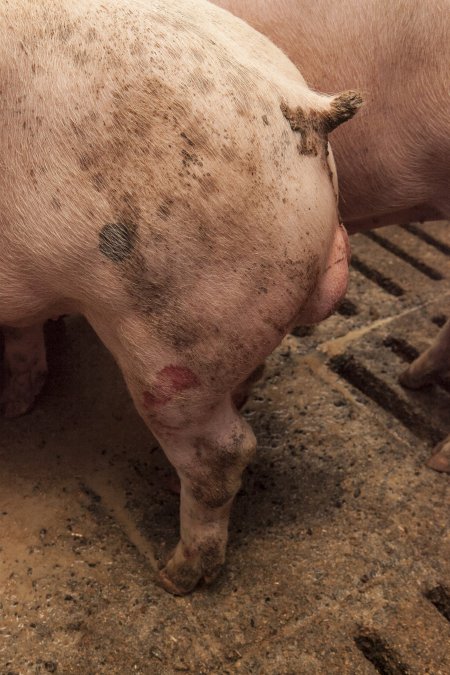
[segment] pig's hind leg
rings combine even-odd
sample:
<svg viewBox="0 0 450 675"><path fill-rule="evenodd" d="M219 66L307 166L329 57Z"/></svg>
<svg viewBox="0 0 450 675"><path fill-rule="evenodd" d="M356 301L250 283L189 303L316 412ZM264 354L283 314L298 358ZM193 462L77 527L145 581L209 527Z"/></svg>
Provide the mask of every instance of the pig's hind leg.
<svg viewBox="0 0 450 675"><path fill-rule="evenodd" d="M214 580L225 560L230 512L234 498L241 484L242 473L255 452L256 440L249 426L236 410L229 396L209 412L209 419L200 425L196 424L169 438L160 438L166 454L176 469L181 482L180 509L180 540L173 553L160 573L160 580L163 586L172 593L181 594L191 591L202 578L207 584Z"/></svg>
<svg viewBox="0 0 450 675"><path fill-rule="evenodd" d="M45 383L47 368L46 352L43 329L43 323L24 328L1 327L4 339L3 372L3 381L2 392L0 396L0 404L3 414L7 417L14 417L22 415L31 409L37 396Z"/></svg>
<svg viewBox="0 0 450 675"><path fill-rule="evenodd" d="M182 390L179 397L170 386L151 395L130 379L126 377L132 396L141 415L159 441L166 455L176 470L181 483L180 500L180 540L159 574L160 581L166 590L175 594L183 594L192 590L202 578L207 583L212 582L217 575L225 559L230 512L234 498L241 484L242 473L255 453L256 439L250 427L238 412L232 401L232 394L213 394L201 385ZM170 367L162 370L163 375L173 377L176 368L183 376L186 387L188 368ZM180 386L182 378L176 377Z"/></svg>
<svg viewBox="0 0 450 675"><path fill-rule="evenodd" d="M232 400L235 407L239 410L246 404L252 388L254 384L260 380L264 373L265 369L265 364L263 363L258 366L243 383L239 384L233 392L232 395ZM165 482L165 486L171 493L180 494L180 480L174 471Z"/></svg>
<svg viewBox="0 0 450 675"><path fill-rule="evenodd" d="M399 378L401 384L408 388L417 389L437 381L450 369L450 320L448 320L441 330L431 347L421 354L408 368ZM435 448L435 452L426 464L437 471L450 473L450 436L445 439Z"/></svg>

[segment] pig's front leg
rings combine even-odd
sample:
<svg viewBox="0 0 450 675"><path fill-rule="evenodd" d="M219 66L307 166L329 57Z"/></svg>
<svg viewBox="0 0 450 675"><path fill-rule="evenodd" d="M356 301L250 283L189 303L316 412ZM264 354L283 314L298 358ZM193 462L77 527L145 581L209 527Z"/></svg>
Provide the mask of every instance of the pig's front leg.
<svg viewBox="0 0 450 675"><path fill-rule="evenodd" d="M47 373L46 351L42 323L30 327L22 328L2 327L4 338L4 378L3 389L0 399L0 404L5 417L15 417L23 414L32 408L36 397L44 385Z"/></svg>
<svg viewBox="0 0 450 675"><path fill-rule="evenodd" d="M434 343L413 362L410 365L406 371L399 376L400 383L407 388L416 389L420 388L437 380L450 369L450 320L448 320L439 333ZM436 447L434 453L427 463L428 466L438 471L450 473L450 435Z"/></svg>
<svg viewBox="0 0 450 675"><path fill-rule="evenodd" d="M439 472L450 473L450 435L434 448L434 453L427 462L427 466Z"/></svg>
<svg viewBox="0 0 450 675"><path fill-rule="evenodd" d="M450 318L443 327L432 345L410 364L406 371L400 375L399 380L402 385L408 388L417 389L434 382L447 371L450 369Z"/></svg>
<svg viewBox="0 0 450 675"><path fill-rule="evenodd" d="M160 443L179 476L181 485L180 501L180 541L160 573L160 580L165 589L174 594L183 594L192 590L201 579L208 583L214 580L225 560L229 518L233 500L240 486L243 471L255 453L256 440L250 427L237 411L229 394L212 403L214 397L205 392L195 391L191 401L186 396L186 391L180 401L164 401L139 391L129 381L129 387L139 411Z"/></svg>

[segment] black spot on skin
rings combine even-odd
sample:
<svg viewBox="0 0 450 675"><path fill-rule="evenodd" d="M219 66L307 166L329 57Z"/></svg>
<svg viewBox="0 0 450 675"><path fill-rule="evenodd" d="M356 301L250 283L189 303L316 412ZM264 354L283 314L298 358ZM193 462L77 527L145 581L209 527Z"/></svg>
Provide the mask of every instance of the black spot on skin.
<svg viewBox="0 0 450 675"><path fill-rule="evenodd" d="M189 138L185 132L181 132L180 135L192 148L194 146L194 142Z"/></svg>
<svg viewBox="0 0 450 675"><path fill-rule="evenodd" d="M136 224L120 222L118 223L108 223L102 228L99 234L99 249L101 253L114 262L121 262L127 258L134 249L136 234Z"/></svg>

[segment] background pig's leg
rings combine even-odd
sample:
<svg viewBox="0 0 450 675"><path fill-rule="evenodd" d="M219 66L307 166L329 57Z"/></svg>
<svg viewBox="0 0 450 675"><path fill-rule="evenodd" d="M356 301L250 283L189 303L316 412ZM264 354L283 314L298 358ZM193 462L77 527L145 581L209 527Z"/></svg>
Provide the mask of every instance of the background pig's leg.
<svg viewBox="0 0 450 675"><path fill-rule="evenodd" d="M424 386L433 382L450 369L450 320L448 320L429 349L428 349L416 359L400 377L400 382L403 386L414 389ZM428 461L427 464L432 468L439 471L450 473L450 435L435 448L436 451Z"/></svg>
<svg viewBox="0 0 450 675"><path fill-rule="evenodd" d="M450 436L445 439L435 447L435 451L434 453L427 462L427 466L437 471L441 472L450 473Z"/></svg>
<svg viewBox="0 0 450 675"><path fill-rule="evenodd" d="M414 361L410 365L406 371L399 376L400 383L407 388L415 389L433 383L440 376L450 369L450 320L448 320L441 330L433 344Z"/></svg>
<svg viewBox="0 0 450 675"><path fill-rule="evenodd" d="M42 323L30 327L22 328L1 327L4 335L4 367L5 375L0 402L4 415L8 417L14 417L25 413L32 407L35 399L41 390L46 378L47 366L45 344Z"/></svg>

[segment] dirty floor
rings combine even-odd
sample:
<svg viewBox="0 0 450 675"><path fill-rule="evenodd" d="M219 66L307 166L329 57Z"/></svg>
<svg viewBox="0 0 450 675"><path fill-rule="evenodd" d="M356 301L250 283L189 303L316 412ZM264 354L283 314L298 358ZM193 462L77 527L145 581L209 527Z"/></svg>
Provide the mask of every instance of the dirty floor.
<svg viewBox="0 0 450 675"><path fill-rule="evenodd" d="M86 323L77 317L52 326L48 339L52 376L34 411L20 420L0 420L0 675L47 673L74 674L256 673L306 675L425 675L450 675L450 478L424 466L434 444L450 432L450 380L418 392L404 391L396 378L416 353L428 345L450 312L450 225L442 223L387 228L351 238L354 254L349 294L337 314L318 327L287 338L270 360L264 380L255 387L245 412L260 440L258 457L247 471L233 513L226 569L214 585L183 598L171 597L155 584L156 556L177 540L178 497L167 490L168 464L131 404L117 367Z"/></svg>

